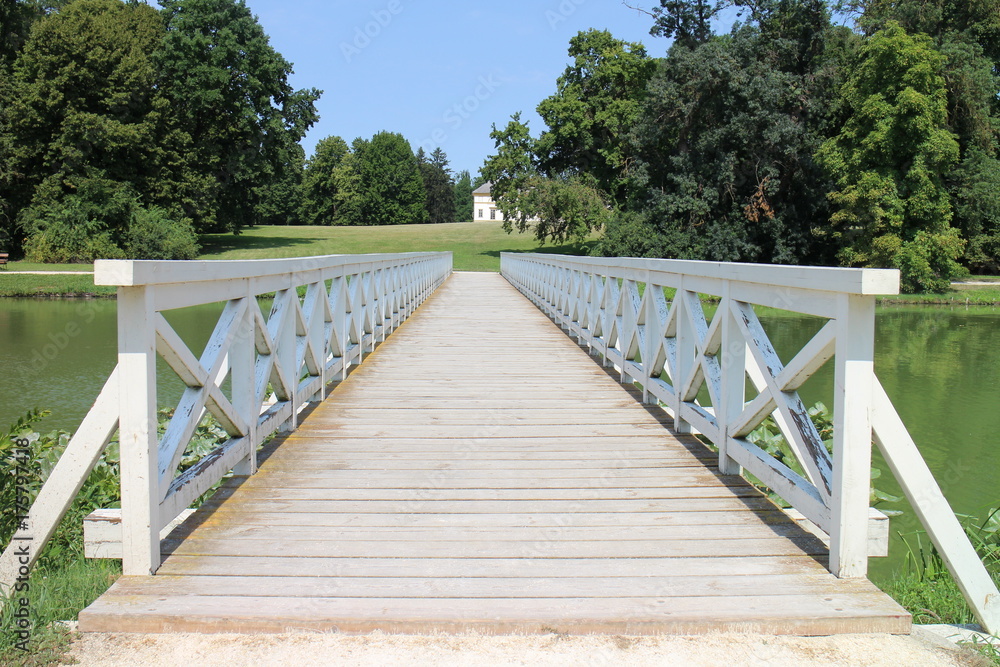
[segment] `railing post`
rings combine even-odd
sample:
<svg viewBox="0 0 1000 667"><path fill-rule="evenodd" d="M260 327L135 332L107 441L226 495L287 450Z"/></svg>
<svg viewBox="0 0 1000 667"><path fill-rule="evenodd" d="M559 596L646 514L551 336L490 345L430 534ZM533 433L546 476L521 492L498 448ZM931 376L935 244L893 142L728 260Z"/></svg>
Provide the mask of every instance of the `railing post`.
<svg viewBox="0 0 1000 667"><path fill-rule="evenodd" d="M842 294L838 299L836 349L835 356L833 485L830 559L829 570L841 578L854 578L867 576L867 537L871 459L875 301L873 296Z"/></svg>
<svg viewBox="0 0 1000 667"><path fill-rule="evenodd" d="M674 372L677 377L671 377L673 403L671 407L674 411L674 431L679 434L689 434L693 431L691 425L681 417L684 406L683 393L683 385L695 361L694 357L695 351L694 336L690 322L687 303L685 297L685 282L682 277L678 285L674 302L677 311L675 316L676 358Z"/></svg>
<svg viewBox="0 0 1000 667"><path fill-rule="evenodd" d="M254 297L248 290L246 298L248 306L244 313L237 337L233 340L229 354L231 375L233 406L239 415L245 419L249 430L246 436L248 447L248 455L234 467L234 474L241 476L247 476L255 474L257 470L257 447L259 443L258 425L259 419L259 403L256 392L256 320L254 309L259 308Z"/></svg>
<svg viewBox="0 0 1000 667"><path fill-rule="evenodd" d="M160 566L158 456L156 370L156 349L154 287L120 287L118 291L119 389L121 480L123 571L126 576L153 574Z"/></svg>
<svg viewBox="0 0 1000 667"><path fill-rule="evenodd" d="M730 424L740 416L744 410L746 386L746 343L741 333L732 310L731 281L725 281L719 307L721 311L718 316L724 318L722 323L721 372L721 396L717 419L720 436L718 444L720 473L730 475L742 475L742 468L729 454L729 440L732 436Z"/></svg>

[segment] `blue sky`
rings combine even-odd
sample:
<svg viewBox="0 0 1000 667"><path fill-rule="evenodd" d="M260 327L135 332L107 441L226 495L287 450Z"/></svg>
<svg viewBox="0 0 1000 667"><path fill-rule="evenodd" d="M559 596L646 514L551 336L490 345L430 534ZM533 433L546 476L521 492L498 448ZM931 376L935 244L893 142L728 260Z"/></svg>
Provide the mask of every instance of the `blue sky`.
<svg viewBox="0 0 1000 667"><path fill-rule="evenodd" d="M533 110L541 100L555 92L556 78L566 69L569 38L587 28L607 29L618 39L642 42L653 57L665 54L669 42L649 35L652 18L625 7L619 0L509 0L485 2L470 0L245 0L270 37L272 46L295 66L291 84L296 88L316 87L325 91L317 106L322 117L302 142L308 156L319 139L336 134L350 142L357 136L368 138L382 129L402 133L414 147L423 145L428 151L439 145L448 155L453 170L468 169L474 174L494 148L489 132L493 123L503 127L513 112L522 111L536 137L544 126ZM638 0L629 4L652 7L655 0Z"/></svg>

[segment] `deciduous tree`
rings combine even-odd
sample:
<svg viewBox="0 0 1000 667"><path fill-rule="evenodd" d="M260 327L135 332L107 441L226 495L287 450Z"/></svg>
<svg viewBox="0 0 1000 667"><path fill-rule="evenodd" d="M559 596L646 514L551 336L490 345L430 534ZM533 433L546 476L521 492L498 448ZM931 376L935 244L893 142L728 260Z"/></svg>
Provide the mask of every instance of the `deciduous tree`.
<svg viewBox="0 0 1000 667"><path fill-rule="evenodd" d="M951 227L952 207L944 178L959 159L959 146L955 135L947 129L947 94L942 73L946 61L925 35L908 35L900 25L892 22L867 39L841 93L850 115L838 134L824 143L816 155L837 186L829 196L836 209L831 218L842 246L838 257L844 265L900 268L906 291L946 290L951 279L962 273L957 261L964 244L957 230Z"/></svg>
<svg viewBox="0 0 1000 667"><path fill-rule="evenodd" d="M408 141L400 134L383 131L377 134L369 141L355 144L358 203L358 224L373 225L410 224L427 222L427 212L425 206L426 196L417 160Z"/></svg>
<svg viewBox="0 0 1000 667"><path fill-rule="evenodd" d="M271 46L263 29L243 0L160 0L166 33L157 61L159 82L170 102L173 136L183 144L184 167L201 187L184 204L201 229L227 229L236 231L257 221L260 188L281 179L281 167L290 142L296 144L318 117L314 104L321 92L314 89L294 91L287 82L293 67Z"/></svg>
<svg viewBox="0 0 1000 667"><path fill-rule="evenodd" d="M331 136L320 140L317 144L313 155L306 163L303 181L303 192L300 216L304 224L315 225L336 225L340 216L338 210L338 189L335 177L336 170L342 165L351 151L345 140L338 136Z"/></svg>
<svg viewBox="0 0 1000 667"><path fill-rule="evenodd" d="M534 148L539 170L547 176L574 176L618 202L625 200L626 172L631 156L628 134L638 118L648 82L655 69L655 62L647 56L643 45L615 39L608 31L589 30L578 34L570 40L569 55L573 62L558 79L556 93L539 103L537 111L549 128L540 135Z"/></svg>

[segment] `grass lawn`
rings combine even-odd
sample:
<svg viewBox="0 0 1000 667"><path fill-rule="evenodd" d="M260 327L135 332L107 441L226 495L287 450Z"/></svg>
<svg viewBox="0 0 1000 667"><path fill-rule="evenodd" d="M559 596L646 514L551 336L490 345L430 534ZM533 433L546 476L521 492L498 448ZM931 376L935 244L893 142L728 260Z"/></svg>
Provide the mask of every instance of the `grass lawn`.
<svg viewBox="0 0 1000 667"><path fill-rule="evenodd" d="M208 234L201 237L202 253L198 259L215 260L240 260L340 254L384 253L424 251L452 251L454 256L454 269L460 271L499 271L501 251L567 254L587 254L596 242L596 236L582 244L542 245L532 234L504 233L501 222L479 222L430 225L406 225L363 227L261 226L251 228L240 234ZM21 296L87 294L110 296L116 292L113 288L95 287L91 276L69 276L7 275L0 269L0 296ZM1000 305L1000 276L972 276L969 281L988 283L984 285L958 285L946 294L900 295L879 298L880 304ZM88 264L56 265L14 262L8 265L11 271L82 271L93 270Z"/></svg>
<svg viewBox="0 0 1000 667"><path fill-rule="evenodd" d="M24 261L15 261L7 264L7 270L12 271L27 271L66 272L76 271L93 272L93 264L51 264L35 263ZM3 270L0 268L0 275L3 275Z"/></svg>
<svg viewBox="0 0 1000 667"><path fill-rule="evenodd" d="M110 297L116 295L116 287L96 286L92 275L13 275L0 272L0 297L22 297L45 296L78 295L90 294Z"/></svg>
<svg viewBox="0 0 1000 667"><path fill-rule="evenodd" d="M976 277L971 280L989 282L989 285L972 285L962 284L954 285L952 290L943 294L906 294L895 296L879 297L878 302L883 305L904 304L949 305L1000 305L1000 281Z"/></svg>
<svg viewBox="0 0 1000 667"><path fill-rule="evenodd" d="M251 228L237 236L230 234L211 234L201 236L202 252L200 259L232 260L293 257L314 255L432 251L452 251L454 255L454 269L461 271L500 271L500 252L541 252L563 254L585 254L594 241L585 244L543 245L530 234L504 233L501 222L479 222L426 225L404 225L367 227L263 226Z"/></svg>

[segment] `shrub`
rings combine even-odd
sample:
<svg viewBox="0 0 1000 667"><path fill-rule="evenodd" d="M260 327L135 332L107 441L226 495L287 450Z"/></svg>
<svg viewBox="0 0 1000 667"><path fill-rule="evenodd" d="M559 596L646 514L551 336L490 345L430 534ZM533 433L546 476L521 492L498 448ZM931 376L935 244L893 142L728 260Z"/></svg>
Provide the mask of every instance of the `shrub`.
<svg viewBox="0 0 1000 667"><path fill-rule="evenodd" d="M190 220L186 218L173 219L164 209L155 206L147 208L137 206L133 211L128 228L124 236L123 245L126 257L132 259L156 259L160 260L191 259L195 258L199 251L196 234Z"/></svg>
<svg viewBox="0 0 1000 667"><path fill-rule="evenodd" d="M29 211L26 226L31 228L25 246L25 256L28 261L46 263L88 263L98 259L124 258L124 254L114 242L112 233L105 220L92 215L91 206L77 197L69 197L62 202Z"/></svg>

